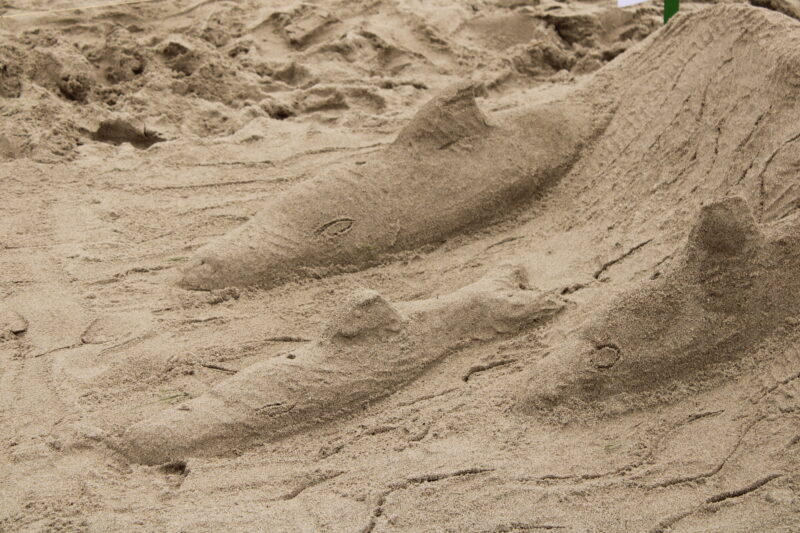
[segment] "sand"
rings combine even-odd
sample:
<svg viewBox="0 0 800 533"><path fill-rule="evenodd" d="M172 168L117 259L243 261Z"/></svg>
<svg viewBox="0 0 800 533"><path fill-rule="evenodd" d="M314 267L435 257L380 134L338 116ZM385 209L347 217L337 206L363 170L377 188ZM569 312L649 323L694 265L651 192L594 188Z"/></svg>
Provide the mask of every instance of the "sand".
<svg viewBox="0 0 800 533"><path fill-rule="evenodd" d="M583 532L798 531L800 527L800 275L799 163L800 7L797 2L689 3L664 27L656 3L620 9L610 2L412 0L291 3L274 1L79 2L35 0L0 5L0 531L510 532L548 530Z"/></svg>

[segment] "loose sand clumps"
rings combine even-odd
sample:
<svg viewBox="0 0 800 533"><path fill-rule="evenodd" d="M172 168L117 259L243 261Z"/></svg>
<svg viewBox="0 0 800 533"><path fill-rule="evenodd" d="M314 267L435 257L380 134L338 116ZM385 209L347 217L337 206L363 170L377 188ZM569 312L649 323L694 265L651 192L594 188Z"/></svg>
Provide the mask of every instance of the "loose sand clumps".
<svg viewBox="0 0 800 533"><path fill-rule="evenodd" d="M800 217L796 214L770 227L758 228L745 201L740 197L730 197L703 206L676 267L659 278L643 282L619 298L584 326L569 343L556 349L532 368L529 382L519 398L524 411L537 415L576 409L598 411L623 411L640 407L648 398L670 390L689 389L716 365L742 357L800 310Z"/></svg>
<svg viewBox="0 0 800 533"><path fill-rule="evenodd" d="M487 340L535 324L541 324L564 307L558 296L529 289L523 270L513 267L506 267L472 285L440 298L409 302L393 306L374 291L362 290L356 293L332 319L321 340L283 357L264 360L220 383L205 394L133 426L125 432L118 444L122 452L137 462L155 464L192 455L224 454L253 442L273 440L346 415L393 392L416 377L427 367L453 349L475 339Z"/></svg>
<svg viewBox="0 0 800 533"><path fill-rule="evenodd" d="M70 8L23 5L2 8L0 59L0 96L10 112L0 126L0 159L31 157L48 162L75 158L91 140L99 122L127 117L158 131L165 139L212 138L234 134L256 119L268 131L273 120L310 121L341 126L341 131L362 127L395 129L407 112L452 81L472 75L497 87L506 86L593 71L660 26L660 14L653 6L622 10L612 5L571 6L548 0L533 8L522 3L488 4L474 10L464 5L425 5L399 0L383 3L380 9L363 12L356 1L336 6L303 2L244 0L230 4L167 2L107 2L82 7L79 24Z"/></svg>
<svg viewBox="0 0 800 533"><path fill-rule="evenodd" d="M475 104L475 86L467 84L449 90L423 107L392 145L366 161L354 161L298 185L270 200L255 217L234 231L201 249L185 270L181 283L186 288L205 289L251 285L271 287L290 279L339 266L363 268L390 253L442 241L457 232L474 228L507 215L563 175L599 128L591 107L578 99L538 107L519 113L492 117L490 124Z"/></svg>

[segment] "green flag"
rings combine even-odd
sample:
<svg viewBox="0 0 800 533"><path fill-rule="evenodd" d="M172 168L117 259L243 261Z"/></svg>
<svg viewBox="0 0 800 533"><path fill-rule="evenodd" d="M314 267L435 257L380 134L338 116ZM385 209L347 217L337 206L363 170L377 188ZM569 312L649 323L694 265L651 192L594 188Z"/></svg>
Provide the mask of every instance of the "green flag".
<svg viewBox="0 0 800 533"><path fill-rule="evenodd" d="M678 12L679 8L679 0L665 0L664 5L664 23L666 24L672 16Z"/></svg>

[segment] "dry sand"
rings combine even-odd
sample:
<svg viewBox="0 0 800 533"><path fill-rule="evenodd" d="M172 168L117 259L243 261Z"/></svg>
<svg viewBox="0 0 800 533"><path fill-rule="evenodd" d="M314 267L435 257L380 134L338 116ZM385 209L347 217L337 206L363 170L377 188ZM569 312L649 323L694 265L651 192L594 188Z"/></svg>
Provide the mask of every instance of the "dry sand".
<svg viewBox="0 0 800 533"><path fill-rule="evenodd" d="M752 4L687 3L665 28L655 3L618 10L612 3L521 0L264 1L84 2L10 0L0 10L0 531L506 532L552 530L571 532L800 531L800 87L800 4L795 0L753 0Z"/></svg>

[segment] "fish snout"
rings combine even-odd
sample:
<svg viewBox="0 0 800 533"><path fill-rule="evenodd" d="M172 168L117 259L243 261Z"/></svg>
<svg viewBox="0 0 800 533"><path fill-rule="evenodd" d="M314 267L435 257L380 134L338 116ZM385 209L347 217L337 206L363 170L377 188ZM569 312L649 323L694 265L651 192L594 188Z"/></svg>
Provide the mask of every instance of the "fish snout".
<svg viewBox="0 0 800 533"><path fill-rule="evenodd" d="M607 378L605 374L612 369L620 357L619 349L613 345L603 346L581 339L558 347L532 367L530 376L523 387L519 399L519 406L523 412L534 414L550 410L564 404L572 406L591 402L602 397Z"/></svg>
<svg viewBox="0 0 800 533"><path fill-rule="evenodd" d="M211 290L226 287L224 274L225 270L223 263L218 257L210 254L198 254L182 269L181 276L178 285L183 288L193 290Z"/></svg>
<svg viewBox="0 0 800 533"><path fill-rule="evenodd" d="M507 329L511 330L550 319L564 309L568 302L555 293L545 293L532 289L520 288L492 292L487 300L488 314L490 314L495 322L505 324Z"/></svg>
<svg viewBox="0 0 800 533"><path fill-rule="evenodd" d="M179 459L172 448L169 436L169 428L146 422L141 422L128 429L112 443L112 447L117 449L130 460L140 464L149 465L163 464L173 460Z"/></svg>

